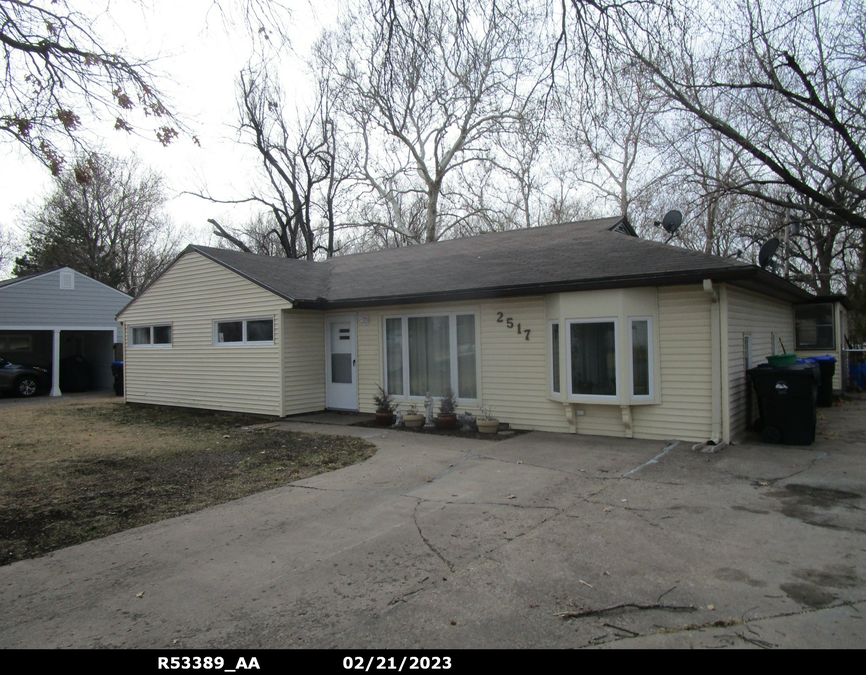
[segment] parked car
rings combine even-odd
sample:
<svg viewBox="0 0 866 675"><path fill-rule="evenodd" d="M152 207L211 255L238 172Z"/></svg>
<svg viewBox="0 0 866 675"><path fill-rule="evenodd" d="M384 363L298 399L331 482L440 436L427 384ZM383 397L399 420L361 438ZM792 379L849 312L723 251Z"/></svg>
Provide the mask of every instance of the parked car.
<svg viewBox="0 0 866 675"><path fill-rule="evenodd" d="M30 397L47 388L49 383L49 371L37 366L30 366L14 364L0 357L0 392L10 392L19 396Z"/></svg>

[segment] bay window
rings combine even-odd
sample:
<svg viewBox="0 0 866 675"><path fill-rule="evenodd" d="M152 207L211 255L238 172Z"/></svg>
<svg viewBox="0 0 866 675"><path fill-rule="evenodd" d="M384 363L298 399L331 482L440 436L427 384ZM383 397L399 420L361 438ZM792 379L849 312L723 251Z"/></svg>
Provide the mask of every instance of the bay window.
<svg viewBox="0 0 866 675"><path fill-rule="evenodd" d="M648 398L652 396L652 366L650 358L651 352L651 319L647 317L629 318L630 332L630 354L631 394L632 398Z"/></svg>
<svg viewBox="0 0 866 675"><path fill-rule="evenodd" d="M399 396L424 397L428 393L434 397L443 397L453 390L459 399L477 399L477 346L475 314L463 314L453 313L440 315L391 317L385 319L385 373L386 387L389 394Z"/></svg>
<svg viewBox="0 0 866 675"><path fill-rule="evenodd" d="M617 362L616 343L617 337L616 320L574 320L568 322L570 346L569 353L569 368L570 372L569 393L574 396L608 397L612 398L617 396Z"/></svg>
<svg viewBox="0 0 866 675"><path fill-rule="evenodd" d="M559 398L563 378L565 381L567 400L604 404L652 403L656 401L653 317L626 317L612 318L570 319L564 322L565 329L560 331L560 321L550 321L550 346L551 397ZM565 341L566 364L560 364L560 342Z"/></svg>
<svg viewBox="0 0 866 675"><path fill-rule="evenodd" d="M550 344L551 350L551 390L553 394L559 394L561 390L560 387L560 347L559 324L558 320L551 323L551 340Z"/></svg>

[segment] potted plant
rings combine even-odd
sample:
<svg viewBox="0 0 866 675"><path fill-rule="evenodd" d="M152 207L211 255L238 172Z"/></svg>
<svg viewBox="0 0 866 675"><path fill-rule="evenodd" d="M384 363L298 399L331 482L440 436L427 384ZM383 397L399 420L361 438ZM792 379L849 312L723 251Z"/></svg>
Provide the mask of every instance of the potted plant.
<svg viewBox="0 0 866 675"><path fill-rule="evenodd" d="M394 417L395 403L393 397L384 390L381 386L377 384L378 392L373 396L376 407L376 419L378 424L385 426L389 426L394 424Z"/></svg>
<svg viewBox="0 0 866 675"><path fill-rule="evenodd" d="M417 406L413 403L403 416L403 421L406 428L419 428L424 424L425 416L417 412Z"/></svg>
<svg viewBox="0 0 866 675"><path fill-rule="evenodd" d="M445 429L455 429L457 418L456 409L457 399L453 390L449 389L447 394L440 399L439 413L437 416L437 423L440 428Z"/></svg>
<svg viewBox="0 0 866 675"><path fill-rule="evenodd" d="M487 407L485 408L481 408L481 415L477 418L476 422L479 432L484 433L497 433L500 421L492 416L492 407Z"/></svg>

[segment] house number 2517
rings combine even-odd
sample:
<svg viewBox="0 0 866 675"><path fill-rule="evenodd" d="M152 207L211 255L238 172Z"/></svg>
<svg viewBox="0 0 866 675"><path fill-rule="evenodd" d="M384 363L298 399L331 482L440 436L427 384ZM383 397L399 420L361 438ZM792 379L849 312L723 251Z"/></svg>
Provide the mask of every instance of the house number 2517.
<svg viewBox="0 0 866 675"><path fill-rule="evenodd" d="M497 323L505 323L507 328L511 329L515 328L515 324L512 317L504 317L504 312L497 312ZM527 342L530 338L531 329L522 330L520 323L516 323L516 329L517 333L524 335Z"/></svg>

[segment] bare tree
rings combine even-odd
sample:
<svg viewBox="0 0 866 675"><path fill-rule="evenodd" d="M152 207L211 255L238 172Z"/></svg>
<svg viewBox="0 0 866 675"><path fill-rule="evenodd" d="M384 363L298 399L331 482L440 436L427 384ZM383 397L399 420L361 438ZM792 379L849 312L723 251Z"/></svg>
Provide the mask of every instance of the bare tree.
<svg viewBox="0 0 866 675"><path fill-rule="evenodd" d="M253 223L243 232L231 231L210 218L215 234L242 250L269 253L278 250L286 257L313 259L319 252L330 258L336 250L335 234L337 215L336 202L339 190L348 173L341 161L336 122L331 110L332 103L327 78L319 78L317 97L313 107L301 115L287 113L281 88L263 66L255 69L249 68L239 76L240 131L243 140L258 152L266 188L254 190L253 196L230 200L205 197L212 201L226 203L256 202L266 207L267 215Z"/></svg>
<svg viewBox="0 0 866 675"><path fill-rule="evenodd" d="M529 15L520 11L517 2L491 3L450 2L439 0L381 2L369 0L343 26L338 36L339 52L333 55L340 75L340 105L359 137L359 175L389 215L373 221L379 228L390 229L404 241L429 242L453 234L456 222L442 222L443 199L448 193L447 181L452 172L469 163L486 161L494 134L510 123L518 121L532 86L530 75L534 74L532 26ZM415 195L425 200L424 230L418 232L404 207L416 205Z"/></svg>
<svg viewBox="0 0 866 675"><path fill-rule="evenodd" d="M108 117L114 129L132 131L134 125L131 116L137 112L144 115L161 143L168 144L177 136L181 127L167 105L156 84L156 78L148 62L125 54L95 31L94 17L74 8L70 0L0 0L0 47L5 58L0 91L0 131L24 146L56 175L60 173L66 155L70 148L81 148L80 133L86 116L96 114Z"/></svg>
<svg viewBox="0 0 866 675"><path fill-rule="evenodd" d="M729 188L815 219L831 220L856 228L866 228L863 204L866 193L866 153L863 148L866 131L866 96L862 84L866 62L866 6L862 0L740 0L715 7L696 0L658 0L654 2L571 1L575 21L571 34L583 47L582 55L617 55L632 59L655 89L678 108L746 153L748 178ZM598 77L606 59L587 60Z"/></svg>
<svg viewBox="0 0 866 675"><path fill-rule="evenodd" d="M67 266L102 282L134 295L155 278L176 255L177 247L163 209L166 200L161 176L145 168L134 158L122 159L105 155L90 154L80 160L57 179L55 190L39 209L25 217L23 225L28 235L24 255L16 259L14 274L21 276Z"/></svg>
<svg viewBox="0 0 866 675"><path fill-rule="evenodd" d="M84 3L71 0L0 0L0 48L4 57L0 86L0 133L22 145L56 176L60 174L67 155L87 152L88 139L84 131L102 128L130 132L148 128L163 145L168 144L187 130L160 91L160 77L153 68L153 60L128 53L109 31L113 6L109 0L103 3ZM254 38L261 49L278 49L288 44L291 31L291 14L281 0L213 0L212 7L230 30L241 26ZM143 9L148 5L147 0L136 0Z"/></svg>
<svg viewBox="0 0 866 675"><path fill-rule="evenodd" d="M20 246L17 238L11 229L0 226L0 275L5 276L11 267L14 258L18 255Z"/></svg>
<svg viewBox="0 0 866 675"><path fill-rule="evenodd" d="M665 101L657 95L628 60L620 58L618 65L608 64L609 76L585 82L582 70L572 69L557 89L556 113L562 150L569 153L571 160L566 171L576 183L586 186L599 195L619 213L629 217L634 223L645 221L654 195L672 170L660 150L661 140L658 130L658 119L665 113Z"/></svg>

